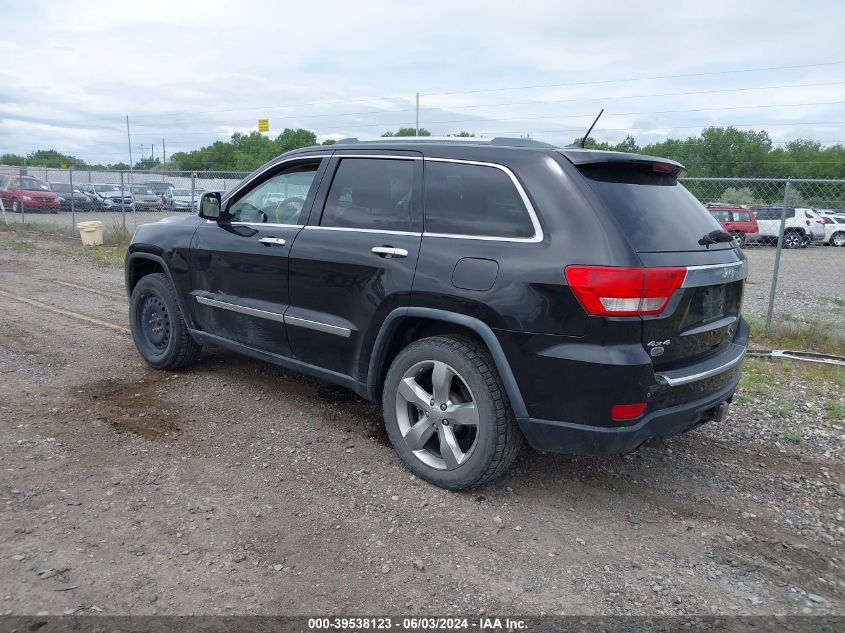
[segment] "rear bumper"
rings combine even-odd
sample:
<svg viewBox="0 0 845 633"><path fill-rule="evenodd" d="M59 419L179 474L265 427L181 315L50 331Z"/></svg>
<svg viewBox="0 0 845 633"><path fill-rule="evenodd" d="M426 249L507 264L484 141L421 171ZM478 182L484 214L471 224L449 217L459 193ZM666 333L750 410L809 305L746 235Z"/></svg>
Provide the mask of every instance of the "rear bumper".
<svg viewBox="0 0 845 633"><path fill-rule="evenodd" d="M523 434L534 449L571 454L628 453L651 439L669 437L683 433L714 417L720 405L731 401L740 379L738 371L731 381L723 388L706 396L687 403L653 411L635 425L620 427L602 427L530 418L517 419Z"/></svg>

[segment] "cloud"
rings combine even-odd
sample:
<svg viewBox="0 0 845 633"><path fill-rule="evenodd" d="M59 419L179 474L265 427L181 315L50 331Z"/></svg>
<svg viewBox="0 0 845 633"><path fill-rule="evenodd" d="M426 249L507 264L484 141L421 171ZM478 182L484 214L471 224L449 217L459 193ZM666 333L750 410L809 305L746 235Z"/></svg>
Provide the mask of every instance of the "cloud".
<svg viewBox="0 0 845 633"><path fill-rule="evenodd" d="M255 129L257 118L270 118L273 134L288 126L314 129L320 138L369 137L415 122L415 93L421 92L420 124L438 135L466 130L491 136L527 134L555 142L568 142L581 134L601 107L607 109L594 135L614 142L629 134L648 140L694 135L704 126L734 124L768 130L777 142L809 136L827 143L844 142L845 105L830 102L845 101L844 64L738 73L721 71L845 61L838 45L845 7L825 0L809 11L805 3L718 0L666 10L618 0L595 4L542 1L523 3L420 1L377 1L304 3L149 1L144 4L77 0L34 3L7 0L3 5L4 27L0 50L0 153L51 147L99 163L127 159L125 115L130 116L134 146L167 143L168 153L199 147L237 132Z"/></svg>

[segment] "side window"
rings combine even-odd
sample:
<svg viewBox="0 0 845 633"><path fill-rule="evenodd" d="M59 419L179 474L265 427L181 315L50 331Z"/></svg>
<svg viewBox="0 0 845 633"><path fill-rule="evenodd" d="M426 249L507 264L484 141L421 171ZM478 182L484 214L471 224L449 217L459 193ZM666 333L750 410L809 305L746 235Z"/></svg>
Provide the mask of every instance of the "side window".
<svg viewBox="0 0 845 633"><path fill-rule="evenodd" d="M412 218L415 160L347 158L341 160L330 187L321 220L320 225L326 227L357 228L376 230L408 231L412 229Z"/></svg>
<svg viewBox="0 0 845 633"><path fill-rule="evenodd" d="M731 221L731 213L728 211L710 211L716 220L723 222Z"/></svg>
<svg viewBox="0 0 845 633"><path fill-rule="evenodd" d="M434 161L427 161L425 165L425 229L427 233L510 238L531 238L535 231L526 207L509 175L500 169L494 167Z"/></svg>
<svg viewBox="0 0 845 633"><path fill-rule="evenodd" d="M282 224L299 224L306 220L302 216L304 206L319 167L319 161L313 161L292 166L262 182L244 193L228 207L227 212L233 222Z"/></svg>
<svg viewBox="0 0 845 633"><path fill-rule="evenodd" d="M742 222L750 222L750 217L748 212L742 211L734 212L734 217L735 221Z"/></svg>

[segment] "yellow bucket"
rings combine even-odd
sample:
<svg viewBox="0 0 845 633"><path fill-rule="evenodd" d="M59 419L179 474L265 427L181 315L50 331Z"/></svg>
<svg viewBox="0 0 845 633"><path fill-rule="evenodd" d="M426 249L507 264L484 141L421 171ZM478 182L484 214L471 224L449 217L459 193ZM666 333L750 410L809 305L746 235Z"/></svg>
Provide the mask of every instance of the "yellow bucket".
<svg viewBox="0 0 845 633"><path fill-rule="evenodd" d="M102 222L98 221L77 222L77 225L83 245L90 246L102 245L103 241Z"/></svg>

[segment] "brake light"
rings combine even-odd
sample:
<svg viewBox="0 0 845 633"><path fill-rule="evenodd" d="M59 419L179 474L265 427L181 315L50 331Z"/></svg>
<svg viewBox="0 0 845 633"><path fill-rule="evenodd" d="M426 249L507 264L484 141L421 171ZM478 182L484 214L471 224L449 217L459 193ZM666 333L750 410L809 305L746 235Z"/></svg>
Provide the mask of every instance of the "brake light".
<svg viewBox="0 0 845 633"><path fill-rule="evenodd" d="M634 403L632 404L616 404L611 407L611 416L612 420L617 421L632 420L640 417L644 412L647 406L647 403Z"/></svg>
<svg viewBox="0 0 845 633"><path fill-rule="evenodd" d="M573 265L565 268L565 276L569 285L579 302L588 314L599 316L633 316L657 314L663 311L673 293L682 286L687 272L686 267L630 268L622 268Z"/></svg>
<svg viewBox="0 0 845 633"><path fill-rule="evenodd" d="M665 163L654 163L652 167L653 171L659 173L664 173L669 174L674 172L675 167L669 164Z"/></svg>

